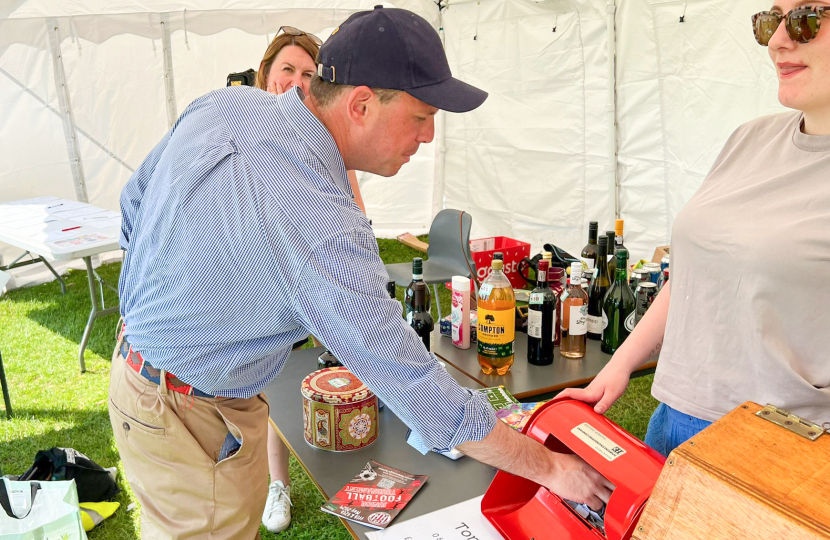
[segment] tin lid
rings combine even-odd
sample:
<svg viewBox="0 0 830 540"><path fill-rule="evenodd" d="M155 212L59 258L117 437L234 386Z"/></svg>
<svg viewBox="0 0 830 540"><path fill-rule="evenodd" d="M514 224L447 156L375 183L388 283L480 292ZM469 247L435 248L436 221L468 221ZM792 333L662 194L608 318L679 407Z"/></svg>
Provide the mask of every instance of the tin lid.
<svg viewBox="0 0 830 540"><path fill-rule="evenodd" d="M345 367L339 366L319 370L310 374L302 381L301 390L303 396L316 402L335 403L352 403L362 401L373 396L371 390Z"/></svg>

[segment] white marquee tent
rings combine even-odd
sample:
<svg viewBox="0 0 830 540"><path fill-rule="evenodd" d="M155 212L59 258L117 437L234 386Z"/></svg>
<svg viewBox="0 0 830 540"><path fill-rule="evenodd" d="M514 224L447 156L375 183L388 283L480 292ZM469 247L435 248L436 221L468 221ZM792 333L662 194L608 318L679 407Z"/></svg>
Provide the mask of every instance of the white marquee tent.
<svg viewBox="0 0 830 540"><path fill-rule="evenodd" d="M491 93L484 105L470 114L439 114L435 142L425 145L397 177L385 178L361 173L358 177L377 236L426 232L433 215L442 208L461 208L473 215L473 237L504 235L531 242L535 251L549 241L577 254L585 242L588 221L597 220L604 231L616 216L626 219L626 243L636 257L649 257L655 246L668 243L673 218L696 190L732 129L749 119L782 110L776 99L776 77L766 50L755 43L749 27L750 14L770 7L770 0L398 0L384 5L415 10L441 31L454 75ZM293 25L324 37L355 10L370 9L378 0L211 0L106 2L102 0L4 0L0 5L0 202L47 195L75 198L117 211L121 187L183 109L195 98L224 84L228 73L257 66L267 44L281 25ZM33 274L31 265L17 274L17 286L48 277L48 273ZM20 251L0 244L2 259L9 263Z"/></svg>

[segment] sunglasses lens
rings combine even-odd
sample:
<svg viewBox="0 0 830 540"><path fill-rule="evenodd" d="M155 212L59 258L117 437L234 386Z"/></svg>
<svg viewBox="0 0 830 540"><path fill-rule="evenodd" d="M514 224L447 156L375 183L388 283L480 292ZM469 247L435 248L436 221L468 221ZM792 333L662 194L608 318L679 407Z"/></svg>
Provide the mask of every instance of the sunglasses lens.
<svg viewBox="0 0 830 540"><path fill-rule="evenodd" d="M774 13L761 13L756 16L754 27L755 38L760 45L767 46L770 40L776 31L781 21L781 16Z"/></svg>
<svg viewBox="0 0 830 540"><path fill-rule="evenodd" d="M799 9L792 12L788 18L787 23L787 31L790 38L794 41L800 43L805 43L813 39L816 35L818 28L818 14L810 9Z"/></svg>

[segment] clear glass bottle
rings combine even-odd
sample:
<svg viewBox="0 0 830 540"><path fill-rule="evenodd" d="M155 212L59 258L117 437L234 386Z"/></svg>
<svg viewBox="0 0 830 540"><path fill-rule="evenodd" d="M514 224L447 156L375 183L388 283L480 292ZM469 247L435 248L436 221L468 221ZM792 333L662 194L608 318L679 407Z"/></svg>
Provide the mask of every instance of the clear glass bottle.
<svg viewBox="0 0 830 540"><path fill-rule="evenodd" d="M611 276L609 272L607 261L608 243L608 238L604 236L599 239L598 261L596 276L589 289L588 316L588 329L587 338L594 340L601 340L603 331L602 312L604 298L611 286Z"/></svg>
<svg viewBox="0 0 830 540"><path fill-rule="evenodd" d="M515 298L512 286L503 271L503 258L500 253L495 253L491 266L492 272L479 289L477 304L477 343L478 360L482 370L486 374L496 373L501 376L508 372L514 361L515 321Z"/></svg>
<svg viewBox="0 0 830 540"><path fill-rule="evenodd" d="M568 287L560 299L561 311L562 315L560 329L561 334L560 353L563 357L575 359L583 358L586 350L588 296L581 286L582 262L571 265L571 276Z"/></svg>

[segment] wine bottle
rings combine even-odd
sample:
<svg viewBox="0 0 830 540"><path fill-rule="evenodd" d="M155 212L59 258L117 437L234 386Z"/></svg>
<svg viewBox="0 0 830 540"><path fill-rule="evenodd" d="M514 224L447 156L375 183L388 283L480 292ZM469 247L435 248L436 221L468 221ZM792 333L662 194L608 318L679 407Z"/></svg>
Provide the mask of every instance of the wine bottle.
<svg viewBox="0 0 830 540"><path fill-rule="evenodd" d="M589 291L588 314L588 329L587 338L594 340L601 340L603 332L603 324L602 315L603 303L606 295L611 286L611 277L609 272L607 259L608 245L608 238L604 236L599 239L597 274L591 284Z"/></svg>
<svg viewBox="0 0 830 540"><path fill-rule="evenodd" d="M431 334L434 328L434 322L432 317L426 306L426 300L428 292L426 284L422 281L416 281L413 287L412 311L410 325L422 340L427 350L431 351L430 342Z"/></svg>
<svg viewBox="0 0 830 540"><path fill-rule="evenodd" d="M634 295L626 279L626 273L628 253L626 249L620 249L615 256L617 264L614 283L605 298L603 306L604 325L607 320L602 337L601 350L609 354L613 354L625 340L633 329L635 324L636 310L636 304Z"/></svg>
<svg viewBox="0 0 830 540"><path fill-rule="evenodd" d="M418 282L423 282L423 259L419 257L414 257L412 263L412 280L406 289L404 301L405 305L405 315L407 322L411 324L412 303L414 295L414 284ZM426 300L426 306L425 310L429 312L431 308L430 294L428 288L426 288L425 296Z"/></svg>
<svg viewBox="0 0 830 540"><path fill-rule="evenodd" d="M608 239L608 268L610 276L612 276L612 281L615 274L616 267L615 250L615 231L606 231L606 235Z"/></svg>
<svg viewBox="0 0 830 540"><path fill-rule="evenodd" d="M560 353L563 357L576 359L584 357L586 349L587 319L587 311L588 297L581 285L582 262L572 264L568 288L560 299L562 317L560 327L561 334Z"/></svg>
<svg viewBox="0 0 830 540"><path fill-rule="evenodd" d="M548 277L549 262L543 259L539 261L537 273L537 287L529 294L528 311L527 352L527 359L530 364L537 365L550 365L553 361L554 339L553 333L555 324L556 304L556 298L552 289L548 285Z"/></svg>
<svg viewBox="0 0 830 540"><path fill-rule="evenodd" d="M595 268L597 263L598 248L597 244L598 228L598 222L592 220L589 224L589 233L588 244L586 244L581 253L581 257L588 265L590 269Z"/></svg>

